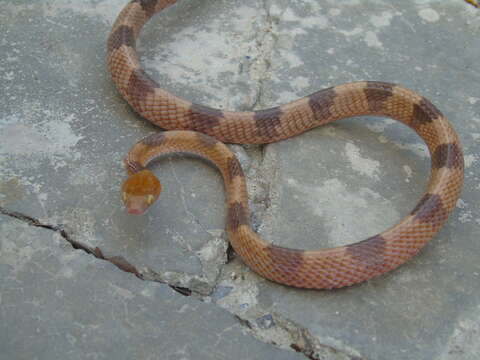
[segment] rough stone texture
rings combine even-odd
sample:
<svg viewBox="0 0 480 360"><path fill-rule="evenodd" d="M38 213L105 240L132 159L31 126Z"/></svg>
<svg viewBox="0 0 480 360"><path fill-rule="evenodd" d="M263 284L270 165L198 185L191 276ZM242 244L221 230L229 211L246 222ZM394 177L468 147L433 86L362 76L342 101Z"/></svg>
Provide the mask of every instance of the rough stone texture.
<svg viewBox="0 0 480 360"><path fill-rule="evenodd" d="M263 359L267 358L302 359L301 355L278 349L254 339L243 331L243 326L230 314L214 305L201 302L193 298L181 296L165 285L152 282L142 282L133 275L124 273L108 262L98 260L80 250L75 250L57 234L51 231L33 227L0 215L0 228L2 232L0 266L2 276L0 316L1 320L0 337L0 359L212 359Z"/></svg>
<svg viewBox="0 0 480 360"><path fill-rule="evenodd" d="M106 37L125 0L84 1L48 0L34 2L4 0L0 14L0 109L0 205L5 213L20 212L52 226L63 226L69 239L92 253L97 246L106 257L122 256L138 270L140 277L189 288L194 296L183 298L166 286L142 280L80 250L74 251L58 231L28 227L2 216L0 268L0 358L84 358L88 351L95 358L155 358L166 353L173 358L230 358L393 359L477 359L480 322L479 253L480 221L479 204L480 82L480 12L461 0L391 2L386 0L304 1L182 1L150 22L139 40L144 68L170 91L204 105L225 109L250 110L278 105L323 88L354 80L394 81L422 93L442 110L460 134L466 158L466 183L458 208L437 237L417 257L394 272L355 287L330 292L298 290L272 284L251 273L237 258L227 264L222 183L219 175L205 163L176 156L163 161L155 167L164 187L160 202L144 217L129 217L120 206L119 187L125 175L121 159L133 142L157 129L135 115L113 87L105 68ZM387 228L413 209L425 187L430 165L426 148L412 131L388 119L348 119L269 146L233 146L249 180L254 225L264 237L278 245L307 248L342 245L363 239ZM301 350L302 355L277 348ZM240 325L258 340L243 334ZM239 324L227 311L241 319Z"/></svg>

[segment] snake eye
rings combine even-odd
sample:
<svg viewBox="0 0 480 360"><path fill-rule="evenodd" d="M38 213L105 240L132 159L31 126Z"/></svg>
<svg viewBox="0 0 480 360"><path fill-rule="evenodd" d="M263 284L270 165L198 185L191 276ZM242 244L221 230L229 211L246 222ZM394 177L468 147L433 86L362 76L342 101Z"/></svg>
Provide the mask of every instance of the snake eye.
<svg viewBox="0 0 480 360"><path fill-rule="evenodd" d="M148 205L151 205L152 204L154 200L154 196L152 195L148 195L147 197L147 201Z"/></svg>

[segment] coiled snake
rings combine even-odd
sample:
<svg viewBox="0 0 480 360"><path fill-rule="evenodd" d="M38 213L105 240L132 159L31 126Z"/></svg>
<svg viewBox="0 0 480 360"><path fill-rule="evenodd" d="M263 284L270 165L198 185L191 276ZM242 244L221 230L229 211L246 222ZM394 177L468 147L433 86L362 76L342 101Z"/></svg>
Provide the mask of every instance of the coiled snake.
<svg viewBox="0 0 480 360"><path fill-rule="evenodd" d="M150 161L164 154L175 152L193 153L210 160L219 168L225 183L227 208L226 227L229 240L235 251L252 270L269 280L296 287L323 289L339 288L366 280L395 268L416 254L439 230L455 207L463 182L463 156L458 136L442 113L425 98L412 91L397 85L381 82L359 82L343 84L319 91L311 95L278 107L254 112L229 112L191 103L166 91L150 78L141 67L135 48L135 42L143 25L157 12L176 2L176 0L132 0L119 14L108 39L108 67L115 85L126 100L140 115L162 128L176 131L161 132L147 137L133 146L125 160L129 176L122 189L124 202L130 213L143 213L160 195L160 182L146 167ZM281 247L265 242L250 227L247 194L244 175L238 160L223 143L271 143L294 136L314 127L357 115L374 115L391 117L411 127L425 141L431 156L431 174L426 192L410 214L388 230L362 241L347 246L309 251Z"/></svg>

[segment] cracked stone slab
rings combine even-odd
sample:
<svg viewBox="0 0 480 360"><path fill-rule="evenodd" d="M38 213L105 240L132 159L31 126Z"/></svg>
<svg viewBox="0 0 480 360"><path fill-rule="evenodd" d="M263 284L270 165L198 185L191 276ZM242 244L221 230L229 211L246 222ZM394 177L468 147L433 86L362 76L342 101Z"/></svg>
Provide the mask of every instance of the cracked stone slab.
<svg viewBox="0 0 480 360"><path fill-rule="evenodd" d="M163 284L142 281L119 270L111 264L74 249L55 232L30 226L0 214L0 271L2 275L0 302L0 337L1 359L83 359L87 358L106 359L224 359L228 358L247 359L303 359L302 355L289 351L281 350L259 341L244 332L243 327L233 316L215 305L201 302L193 298L179 295Z"/></svg>
<svg viewBox="0 0 480 360"><path fill-rule="evenodd" d="M134 142L157 129L135 115L113 87L105 68L105 43L111 25L126 0L83 1L47 0L32 3L16 0L6 0L0 14L0 77L2 84L0 127L0 206L65 230L72 239L91 249L98 247L105 258L121 256L147 278L184 287L241 318L242 327L260 340L284 348L294 347L312 359L475 359L479 293L473 284L478 283L479 192L478 160L480 136L479 60L479 12L461 0L411 0L393 4L387 0L307 1L266 0L262 1L182 1L147 23L138 45L145 69L170 91L199 103L224 109L251 110L280 104L329 86L364 79L398 82L427 96L447 115L461 136L466 156L466 185L457 209L442 232L416 258L393 273L352 288L330 292L311 292L277 286L255 276L237 259L227 264L224 224L224 195L219 175L206 164L181 157L166 158L156 168L165 190L160 201L146 217L128 217L120 206L119 187L125 175L120 160ZM429 162L424 146L412 132L388 119L348 119L283 142L262 147L233 146L248 174L254 225L266 239L282 245L309 248L340 245L362 239L391 225L412 209L426 184ZM85 254L78 263L97 261Z"/></svg>

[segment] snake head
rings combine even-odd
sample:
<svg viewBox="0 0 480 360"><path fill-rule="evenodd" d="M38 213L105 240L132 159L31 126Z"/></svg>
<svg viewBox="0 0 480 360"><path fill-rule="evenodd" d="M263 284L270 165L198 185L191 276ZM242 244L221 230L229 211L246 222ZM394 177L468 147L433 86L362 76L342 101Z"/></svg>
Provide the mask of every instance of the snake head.
<svg viewBox="0 0 480 360"><path fill-rule="evenodd" d="M161 188L160 182L157 178L151 171L144 169L130 176L122 185L122 197L125 206L129 214L143 214L158 198L160 194Z"/></svg>

